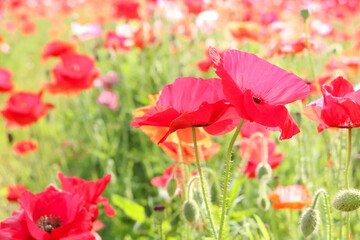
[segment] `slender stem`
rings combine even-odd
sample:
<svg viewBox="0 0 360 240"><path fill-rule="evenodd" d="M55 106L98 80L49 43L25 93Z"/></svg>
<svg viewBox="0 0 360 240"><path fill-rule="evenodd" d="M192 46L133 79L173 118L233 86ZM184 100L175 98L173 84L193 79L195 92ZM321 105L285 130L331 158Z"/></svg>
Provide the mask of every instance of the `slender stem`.
<svg viewBox="0 0 360 240"><path fill-rule="evenodd" d="M349 183L349 179L348 173L351 161L352 142L352 128L349 128L348 133L348 154L346 167L345 172L345 178L346 188L348 189L350 188ZM346 239L349 240L350 240L350 213L348 212L346 216L346 235L347 233Z"/></svg>
<svg viewBox="0 0 360 240"><path fill-rule="evenodd" d="M163 240L164 239L163 236L162 223L159 224L159 229L160 239Z"/></svg>
<svg viewBox="0 0 360 240"><path fill-rule="evenodd" d="M321 190L318 190L315 196L314 203L313 201L312 209L315 209L317 202L318 199L321 194L323 194L325 202L325 206L327 214L329 227L328 230L328 239L331 240L332 234L332 220L330 211L329 202L328 196L326 191L323 189L319 189Z"/></svg>
<svg viewBox="0 0 360 240"><path fill-rule="evenodd" d="M348 176L348 172L351 160L352 143L352 128L349 128L348 133L348 155L346 168L345 173L345 178L346 188L349 189L349 183Z"/></svg>
<svg viewBox="0 0 360 240"><path fill-rule="evenodd" d="M196 138L196 134L195 127L192 127L192 131L193 135L194 146L196 161L196 165L199 173L200 181L202 192L203 197L209 220L211 227L212 233L216 240L216 238L217 234L214 222L210 208L208 201L206 189L204 181L204 179L200 163L198 153L197 143Z"/></svg>
<svg viewBox="0 0 360 240"><path fill-rule="evenodd" d="M350 214L348 211L346 214L346 239L349 240L350 240Z"/></svg>
<svg viewBox="0 0 360 240"><path fill-rule="evenodd" d="M192 183L195 182L193 181L200 178L196 176L196 177L191 178L189 181L188 185L187 198L188 202L190 199L190 195Z"/></svg>
<svg viewBox="0 0 360 240"><path fill-rule="evenodd" d="M228 191L229 179L231 164L231 159L232 149L236 139L244 122L244 118L243 120L242 118L238 126L233 135L231 140L227 151L226 168L225 174L224 185L222 208L220 224L218 240L221 240L225 221L225 219L227 208L228 198L227 200Z"/></svg>

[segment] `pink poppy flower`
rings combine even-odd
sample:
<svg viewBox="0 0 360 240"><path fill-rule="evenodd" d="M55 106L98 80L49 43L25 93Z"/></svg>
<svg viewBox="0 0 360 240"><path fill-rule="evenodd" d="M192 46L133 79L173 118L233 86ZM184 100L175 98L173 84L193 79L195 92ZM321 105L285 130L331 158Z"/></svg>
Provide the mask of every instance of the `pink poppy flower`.
<svg viewBox="0 0 360 240"><path fill-rule="evenodd" d="M102 33L101 25L97 23L91 23L85 24L83 25L76 22L73 22L71 25L71 30L74 35L81 41L85 41L91 39L101 37Z"/></svg>
<svg viewBox="0 0 360 240"><path fill-rule="evenodd" d="M215 71L222 80L223 90L227 100L235 107L239 115L244 119L281 131L280 140L287 139L300 132L300 130L284 105L299 100L306 98L309 93L309 88L305 82L300 78L252 54L243 52L236 50L229 50L224 52L222 57L216 49L209 47L209 53L214 63Z"/></svg>
<svg viewBox="0 0 360 240"><path fill-rule="evenodd" d="M12 90L14 86L12 82L11 81L12 74L9 70L2 68L0 68L0 93L3 92L8 92Z"/></svg>
<svg viewBox="0 0 360 240"><path fill-rule="evenodd" d="M322 90L323 95L320 99L316 100L304 107L303 114L315 122L319 123L318 130L320 133L323 129L331 127L342 128L347 128L360 127L360 90L354 92L353 86L346 80L340 76L333 80L329 85L323 85Z"/></svg>
<svg viewBox="0 0 360 240"><path fill-rule="evenodd" d="M116 110L118 106L118 95L114 92L111 90L103 90L99 95L97 99L98 103L106 106L110 109L112 110Z"/></svg>
<svg viewBox="0 0 360 240"><path fill-rule="evenodd" d="M230 104L226 101L222 91L221 80L215 78L205 79L190 77L177 78L174 83L166 86L162 89L160 97L156 104L156 107L151 108L143 117L135 117L130 126L138 128L142 126L167 127L169 128L167 132L159 142L160 143L164 142L171 133L181 129L196 127L204 127L205 131L212 135L219 135L224 134L232 130L238 124L239 119Z"/></svg>

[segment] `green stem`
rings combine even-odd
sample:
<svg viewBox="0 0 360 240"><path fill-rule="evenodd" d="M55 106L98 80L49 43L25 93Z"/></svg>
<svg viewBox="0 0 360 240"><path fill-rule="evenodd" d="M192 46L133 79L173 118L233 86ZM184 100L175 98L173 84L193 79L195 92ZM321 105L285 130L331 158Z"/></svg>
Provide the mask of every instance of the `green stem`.
<svg viewBox="0 0 360 240"><path fill-rule="evenodd" d="M192 178L191 178L188 184L187 198L188 202L190 199L190 195L192 183L195 182L193 181L200 178L196 176Z"/></svg>
<svg viewBox="0 0 360 240"><path fill-rule="evenodd" d="M200 181L202 192L203 197L209 220L211 227L212 233L216 240L216 238L217 234L214 222L210 208L208 201L206 189L204 181L204 179L200 163L198 155L198 150L196 138L196 132L195 127L192 127L192 131L193 135L194 146L196 161L196 165L199 173Z"/></svg>
<svg viewBox="0 0 360 240"><path fill-rule="evenodd" d="M223 199L221 216L218 240L221 240L224 226L226 213L227 209L227 205L228 201L227 197L228 193L229 177L230 170L231 166L231 159L232 149L236 139L244 122L244 119L242 119L239 124L233 135L228 148L227 152L226 167L224 183Z"/></svg>
<svg viewBox="0 0 360 240"><path fill-rule="evenodd" d="M164 239L163 236L162 223L159 224L159 229L160 239L163 240Z"/></svg>
<svg viewBox="0 0 360 240"><path fill-rule="evenodd" d="M345 178L346 188L349 189L349 188L348 171L350 166L351 160L352 143L352 128L349 128L348 135L348 155L346 167L345 174Z"/></svg>
<svg viewBox="0 0 360 240"><path fill-rule="evenodd" d="M348 189L350 188L349 184L348 173L351 161L352 142L352 128L349 128L348 133L348 155L346 167L345 172L345 178L346 188ZM350 214L348 211L346 218L346 235L347 233L346 239L349 240L350 240Z"/></svg>
<svg viewBox="0 0 360 240"><path fill-rule="evenodd" d="M325 203L325 206L327 214L329 227L328 230L328 239L331 240L332 234L332 220L330 211L329 202L328 196L326 190L322 189L321 189L319 190L318 190L315 196L314 203L313 201L312 209L315 209L317 202L318 199L321 194L323 194Z"/></svg>

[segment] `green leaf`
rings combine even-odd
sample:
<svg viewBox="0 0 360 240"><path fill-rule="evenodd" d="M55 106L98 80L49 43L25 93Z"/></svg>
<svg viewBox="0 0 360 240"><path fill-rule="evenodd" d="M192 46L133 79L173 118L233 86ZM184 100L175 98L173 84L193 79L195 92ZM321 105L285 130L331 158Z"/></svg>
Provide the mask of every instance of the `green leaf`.
<svg viewBox="0 0 360 240"><path fill-rule="evenodd" d="M142 223L145 221L146 217L145 211L144 207L128 199L117 195L113 195L112 198L113 203L124 211L127 216L136 221Z"/></svg>
<svg viewBox="0 0 360 240"><path fill-rule="evenodd" d="M254 217L262 234L263 235L265 240L270 240L270 237L268 232L263 222L260 218L259 216L255 215L254 216Z"/></svg>

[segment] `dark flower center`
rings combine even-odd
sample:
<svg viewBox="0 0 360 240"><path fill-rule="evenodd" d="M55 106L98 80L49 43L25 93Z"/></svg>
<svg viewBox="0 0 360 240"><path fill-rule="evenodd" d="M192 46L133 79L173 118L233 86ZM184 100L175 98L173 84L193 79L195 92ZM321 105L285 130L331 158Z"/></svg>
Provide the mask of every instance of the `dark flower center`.
<svg viewBox="0 0 360 240"><path fill-rule="evenodd" d="M41 216L37 222L37 226L45 231L49 233L51 233L53 229L57 228L61 226L61 222L60 218L55 216L55 215L52 214L48 216L47 215Z"/></svg>
<svg viewBox="0 0 360 240"><path fill-rule="evenodd" d="M262 101L260 99L253 97L254 102L256 103L260 103Z"/></svg>

